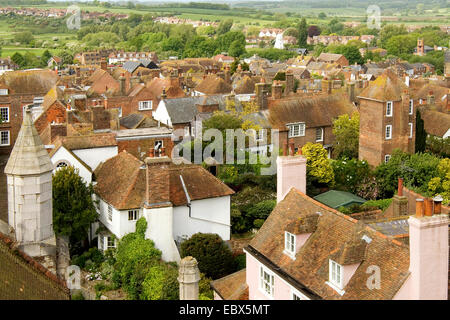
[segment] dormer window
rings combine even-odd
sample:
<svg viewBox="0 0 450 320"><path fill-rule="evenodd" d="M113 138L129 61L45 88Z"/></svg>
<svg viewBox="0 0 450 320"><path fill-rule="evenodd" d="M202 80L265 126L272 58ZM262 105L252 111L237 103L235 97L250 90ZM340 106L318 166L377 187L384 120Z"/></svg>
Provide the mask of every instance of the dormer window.
<svg viewBox="0 0 450 320"><path fill-rule="evenodd" d="M392 101L388 101L386 105L386 116L391 117L392 117L393 113L393 103Z"/></svg>
<svg viewBox="0 0 450 320"><path fill-rule="evenodd" d="M294 258L295 258L296 248L296 236L293 234L289 232L285 231L285 247L284 252L290 256Z"/></svg>
<svg viewBox="0 0 450 320"><path fill-rule="evenodd" d="M342 273L343 269L341 265L330 259L329 262L329 282L333 285L337 287L338 289L342 289L343 274Z"/></svg>

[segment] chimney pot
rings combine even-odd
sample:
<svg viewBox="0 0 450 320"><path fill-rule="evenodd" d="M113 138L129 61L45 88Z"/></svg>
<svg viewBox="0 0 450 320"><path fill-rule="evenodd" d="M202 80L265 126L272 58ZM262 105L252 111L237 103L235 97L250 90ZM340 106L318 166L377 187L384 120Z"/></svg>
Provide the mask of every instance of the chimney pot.
<svg viewBox="0 0 450 320"><path fill-rule="evenodd" d="M398 178L398 196L403 196L403 178Z"/></svg>
<svg viewBox="0 0 450 320"><path fill-rule="evenodd" d="M289 155L292 156L294 155L294 151L295 147L294 146L294 142L291 141L289 144Z"/></svg>
<svg viewBox="0 0 450 320"><path fill-rule="evenodd" d="M416 217L419 218L424 216L424 200L420 198L419 198L417 199L416 200Z"/></svg>
<svg viewBox="0 0 450 320"><path fill-rule="evenodd" d="M149 157L151 158L155 157L155 149L154 148L150 148L149 151Z"/></svg>
<svg viewBox="0 0 450 320"><path fill-rule="evenodd" d="M442 214L441 213L442 203L443 199L442 196L438 195L437 196L433 198L434 204L434 210L433 214L436 215Z"/></svg>
<svg viewBox="0 0 450 320"><path fill-rule="evenodd" d="M433 214L433 203L431 198L427 198L424 200L425 216L432 216Z"/></svg>

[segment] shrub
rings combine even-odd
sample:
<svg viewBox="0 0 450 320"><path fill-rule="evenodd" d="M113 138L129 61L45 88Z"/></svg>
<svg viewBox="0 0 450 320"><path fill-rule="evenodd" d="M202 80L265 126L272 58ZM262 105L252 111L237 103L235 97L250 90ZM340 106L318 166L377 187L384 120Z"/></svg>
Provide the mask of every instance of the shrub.
<svg viewBox="0 0 450 320"><path fill-rule="evenodd" d="M244 269L246 266L246 254L240 254L235 257L235 267L236 271L238 271Z"/></svg>
<svg viewBox="0 0 450 320"><path fill-rule="evenodd" d="M195 233L192 237L181 244L181 257L192 256L197 260L200 271L204 273L207 277L211 277L213 279L217 279L234 272L233 257L231 251L218 234L211 234Z"/></svg>
<svg viewBox="0 0 450 320"><path fill-rule="evenodd" d="M142 293L140 298L144 300L179 300L179 284L177 279L178 275L178 269L168 264L160 263L149 268L148 272L142 284Z"/></svg>
<svg viewBox="0 0 450 320"><path fill-rule="evenodd" d="M103 253L97 248L94 247L89 249L89 250L78 256L74 256L71 261L71 264L79 266L81 269L85 269L88 265L92 265L92 264L97 267L99 267L103 263L104 259Z"/></svg>

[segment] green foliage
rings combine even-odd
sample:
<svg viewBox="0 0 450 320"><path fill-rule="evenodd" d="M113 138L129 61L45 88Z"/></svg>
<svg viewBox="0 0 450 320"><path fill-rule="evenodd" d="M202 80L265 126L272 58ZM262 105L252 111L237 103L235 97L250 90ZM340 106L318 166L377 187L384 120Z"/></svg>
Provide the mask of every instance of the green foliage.
<svg viewBox="0 0 450 320"><path fill-rule="evenodd" d="M34 40L34 38L33 34L29 31L23 31L25 32L20 32L15 34L14 37L14 41L27 45L31 44Z"/></svg>
<svg viewBox="0 0 450 320"><path fill-rule="evenodd" d="M350 64L364 64L364 58L362 57L358 46L354 44L345 44L347 45L342 45L334 46L332 50L328 49L328 51L333 53L340 54L344 55L346 57Z"/></svg>
<svg viewBox="0 0 450 320"><path fill-rule="evenodd" d="M52 185L53 213L53 227L56 235L64 235L69 236L70 243L71 245L82 240L86 239L91 223L95 222L98 216L92 198L93 190L92 185L86 186L85 181L78 175L78 170L71 166L59 168L53 176Z"/></svg>
<svg viewBox="0 0 450 320"><path fill-rule="evenodd" d="M314 144L309 142L302 147L302 151L303 155L307 158L307 180L308 180L322 184L328 184L332 185L334 181L334 174L333 169L327 155L327 151L323 147L321 144Z"/></svg>
<svg viewBox="0 0 450 320"><path fill-rule="evenodd" d="M419 152L424 152L426 148L426 144L427 134L424 127L424 122L422 118L419 110L417 110L416 113L416 127L415 125L416 130L415 149L416 153Z"/></svg>
<svg viewBox="0 0 450 320"><path fill-rule="evenodd" d="M195 233L192 237L181 244L181 257L192 256L197 260L199 269L202 272L207 276L216 279L226 276L234 271L234 263L231 251L218 234L211 234Z"/></svg>
<svg viewBox="0 0 450 320"><path fill-rule="evenodd" d="M146 239L144 237L146 226L145 218L140 218L137 223L137 228L138 232L130 233L124 236L119 242L116 253L116 262L114 266L114 272L112 278L113 281L117 287L122 287L128 294L131 299L138 299L142 292L142 284L150 268L158 263L161 258L161 251L155 248L152 240Z"/></svg>
<svg viewBox="0 0 450 320"><path fill-rule="evenodd" d="M140 296L140 300L179 300L179 284L177 279L178 275L178 271L176 267L168 264L161 263L150 267L142 284L142 292Z"/></svg>
<svg viewBox="0 0 450 320"><path fill-rule="evenodd" d="M450 156L450 137L444 138L429 135L426 140L426 151L432 153L437 156L441 157L445 157L449 158ZM417 137L416 140L417 142Z"/></svg>
<svg viewBox="0 0 450 320"><path fill-rule="evenodd" d="M359 113L355 111L350 118L348 115L342 115L333 121L333 134L335 137L335 141L334 152L338 158L358 158L359 142Z"/></svg>
<svg viewBox="0 0 450 320"><path fill-rule="evenodd" d="M401 56L405 54L412 54L417 44L417 39L414 37L410 35L398 35L390 38L386 43L386 49L390 55Z"/></svg>
<svg viewBox="0 0 450 320"><path fill-rule="evenodd" d="M299 24L298 29L298 36L297 41L298 39L298 45L302 48L306 47L307 46L308 30L308 26L305 18L302 18Z"/></svg>
<svg viewBox="0 0 450 320"><path fill-rule="evenodd" d="M345 158L340 160L336 160L331 162L334 174L335 180L335 184L334 188L338 190L347 191L356 194L360 192L359 186L370 178L371 174L371 169L366 161L361 161L357 159L349 159Z"/></svg>
<svg viewBox="0 0 450 320"><path fill-rule="evenodd" d="M212 289L210 285L212 279L205 276L205 274L201 273L200 272L199 291L199 296L200 300L211 300L214 298L214 294ZM206 299L201 299L200 297L202 296Z"/></svg>
<svg viewBox="0 0 450 320"><path fill-rule="evenodd" d="M71 300L85 300L85 299L81 291L80 291L78 292L77 292L71 295Z"/></svg>
<svg viewBox="0 0 450 320"><path fill-rule="evenodd" d="M71 260L71 264L79 266L81 269L85 269L88 266L93 264L94 266L98 268L104 261L104 256L102 252L95 247L93 247L86 251L80 255L74 255Z"/></svg>
<svg viewBox="0 0 450 320"><path fill-rule="evenodd" d="M233 24L233 20L232 19L229 19L221 21L217 29L217 34L220 35L224 34L230 31L231 28Z"/></svg>
<svg viewBox="0 0 450 320"><path fill-rule="evenodd" d="M390 198L389 199L369 200L363 204L361 205L362 209L366 209L368 208L372 210L373 209L380 209L383 211L385 211L391 204L393 200L394 199Z"/></svg>
<svg viewBox="0 0 450 320"><path fill-rule="evenodd" d="M268 217L275 207L276 205L276 200L264 200L258 203L248 210L248 217L257 220L262 220L264 221Z"/></svg>
<svg viewBox="0 0 450 320"><path fill-rule="evenodd" d="M246 266L246 254L240 254L236 256L235 255L235 260L236 270L238 271L244 269Z"/></svg>
<svg viewBox="0 0 450 320"><path fill-rule="evenodd" d="M253 54L257 54L259 57L267 59L271 61L283 61L296 56L297 55L295 52L273 48L264 49L258 48L252 48L247 50L247 54L243 56L245 57L249 57L255 55Z"/></svg>
<svg viewBox="0 0 450 320"><path fill-rule="evenodd" d="M389 198L393 196L397 185L397 181L399 177L403 177L405 186L415 188L420 192L427 193L428 191L427 187L430 180L433 178L438 176L438 167L440 160L438 157L425 153L418 153L410 155L399 150L395 150L387 163L383 163L376 168L375 173L380 189L380 196L383 198Z"/></svg>

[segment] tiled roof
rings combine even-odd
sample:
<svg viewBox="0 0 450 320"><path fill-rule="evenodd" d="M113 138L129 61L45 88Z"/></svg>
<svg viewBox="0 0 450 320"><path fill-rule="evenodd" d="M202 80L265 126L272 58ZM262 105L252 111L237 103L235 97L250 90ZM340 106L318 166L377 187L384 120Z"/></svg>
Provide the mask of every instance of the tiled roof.
<svg viewBox="0 0 450 320"><path fill-rule="evenodd" d="M231 86L228 84L221 78L217 76L213 75L209 75L201 82L195 88L195 90L204 94L226 94L231 92L232 90Z"/></svg>
<svg viewBox="0 0 450 320"><path fill-rule="evenodd" d="M432 110L420 110L421 117L424 122L424 128L427 133L439 137L443 137L447 133L450 128L450 114Z"/></svg>
<svg viewBox="0 0 450 320"><path fill-rule="evenodd" d="M80 136L69 136L61 137L62 143L68 150L87 149L104 147L115 146L118 145L115 138L115 134L111 133L106 133L104 134L96 134Z"/></svg>
<svg viewBox="0 0 450 320"><path fill-rule="evenodd" d="M398 241L394 240L355 220L308 197L299 191L292 189L285 198L275 208L264 224L249 244L249 248L255 250L267 260L274 264L279 272L283 272L294 279L299 288L304 287L323 299L386 300L392 299L403 284L409 274L409 248ZM294 261L284 253L284 232L289 224L313 215L319 215L316 229L299 250ZM345 287L342 296L326 283L329 279L329 259L335 259L345 264L357 261L361 263ZM378 266L383 277L379 289L372 290L366 285L368 276L366 272L367 268L374 265ZM363 235L371 239L368 244L363 244Z"/></svg>
<svg viewBox="0 0 450 320"><path fill-rule="evenodd" d="M57 83L58 77L55 73L49 70L26 70L24 71L19 71L7 72L3 74L0 78L0 82L4 84L10 88L13 93L18 94L45 94Z"/></svg>
<svg viewBox="0 0 450 320"><path fill-rule="evenodd" d="M269 120L274 128L277 128L281 130L286 130L286 123L305 122L306 127L316 127L331 126L334 119L341 115L346 114L351 115L357 108L351 103L345 95L337 94L332 95L326 95L310 98L298 98L279 102L277 105L270 108Z"/></svg>
<svg viewBox="0 0 450 320"><path fill-rule="evenodd" d="M144 163L125 151L99 165L94 173L97 183L95 187L96 193L103 199L117 209L121 210L141 207L145 198L146 188L145 176L146 174ZM182 176L187 191L191 200L197 200L225 196L235 193L231 189L201 166L195 165L178 165L172 164L165 170L169 170L169 176L170 200L174 206L181 206L187 204L187 199L180 177Z"/></svg>
<svg viewBox="0 0 450 320"><path fill-rule="evenodd" d="M218 295L224 300L248 300L248 286L246 282L246 268L224 277L211 282L211 286Z"/></svg>
<svg viewBox="0 0 450 320"><path fill-rule="evenodd" d="M15 247L14 241L0 232L0 264L1 268L0 277L0 300L7 300L11 299L28 300L48 299L55 300L66 300L70 299L70 293L64 281L60 279L34 259Z"/></svg>
<svg viewBox="0 0 450 320"><path fill-rule="evenodd" d="M400 101L403 91L409 89L398 76L390 69L386 69L377 79L371 82L367 88L362 91L359 97L363 98L372 99L380 101Z"/></svg>

